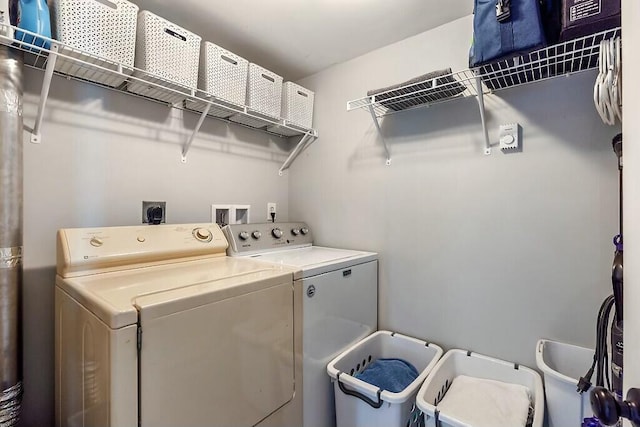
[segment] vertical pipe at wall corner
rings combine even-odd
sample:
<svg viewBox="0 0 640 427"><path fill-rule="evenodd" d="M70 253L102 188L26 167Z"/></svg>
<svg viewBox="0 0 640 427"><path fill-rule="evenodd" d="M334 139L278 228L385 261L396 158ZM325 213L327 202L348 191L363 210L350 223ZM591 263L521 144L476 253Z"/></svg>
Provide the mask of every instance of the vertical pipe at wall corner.
<svg viewBox="0 0 640 427"><path fill-rule="evenodd" d="M22 330L21 307L22 284L23 170L23 53L4 45L0 45L0 427L11 427L16 425L19 419L23 389L22 380Z"/></svg>

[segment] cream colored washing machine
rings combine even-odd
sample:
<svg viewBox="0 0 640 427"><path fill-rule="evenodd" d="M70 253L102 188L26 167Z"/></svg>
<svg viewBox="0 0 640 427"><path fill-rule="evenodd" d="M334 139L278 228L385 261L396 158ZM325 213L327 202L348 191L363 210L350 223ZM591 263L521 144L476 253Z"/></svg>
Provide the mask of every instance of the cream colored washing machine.
<svg viewBox="0 0 640 427"><path fill-rule="evenodd" d="M247 259L231 258L225 255L227 242L216 224L194 224L59 230L58 236L58 271L55 294L56 425L60 427L117 427L286 426L299 427L302 423L300 391L302 341L300 335L300 292L294 290L292 270Z"/></svg>

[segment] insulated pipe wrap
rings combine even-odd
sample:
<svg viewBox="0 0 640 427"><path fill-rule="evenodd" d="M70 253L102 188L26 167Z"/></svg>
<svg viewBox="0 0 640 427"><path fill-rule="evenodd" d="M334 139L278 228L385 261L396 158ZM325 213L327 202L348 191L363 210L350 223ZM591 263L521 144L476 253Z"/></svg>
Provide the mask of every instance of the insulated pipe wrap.
<svg viewBox="0 0 640 427"><path fill-rule="evenodd" d="M22 109L23 95L23 60L22 53L0 44L0 427L10 427L16 425L19 417L22 394L22 347L21 332L22 250L23 178L23 149L22 145L23 125Z"/></svg>

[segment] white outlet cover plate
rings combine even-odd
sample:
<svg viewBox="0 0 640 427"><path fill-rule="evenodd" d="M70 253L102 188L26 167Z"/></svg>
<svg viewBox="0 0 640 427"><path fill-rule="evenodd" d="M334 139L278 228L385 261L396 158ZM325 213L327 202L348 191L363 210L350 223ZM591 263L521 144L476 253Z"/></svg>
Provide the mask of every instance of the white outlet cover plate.
<svg viewBox="0 0 640 427"><path fill-rule="evenodd" d="M277 215L277 203L273 202L268 202L267 205L267 221L271 221L271 217L270 214L272 211L276 213Z"/></svg>

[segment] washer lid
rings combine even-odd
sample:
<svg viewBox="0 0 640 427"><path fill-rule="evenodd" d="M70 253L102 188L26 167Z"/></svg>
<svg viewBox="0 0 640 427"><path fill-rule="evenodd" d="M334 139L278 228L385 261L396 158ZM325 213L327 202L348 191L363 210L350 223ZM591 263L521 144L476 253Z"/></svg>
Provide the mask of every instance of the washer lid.
<svg viewBox="0 0 640 427"><path fill-rule="evenodd" d="M268 252L253 255L247 258L272 263L283 266L287 266L296 269L295 279L304 278L324 273L375 260L378 258L377 253L321 247L319 246L311 246L302 248Z"/></svg>
<svg viewBox="0 0 640 427"><path fill-rule="evenodd" d="M111 328L115 329L138 323L138 307L146 307L145 313L150 316L164 315L188 309L200 305L232 297L240 294L270 287L293 279L292 270L283 266L271 265L245 258L236 258L225 257L203 260L186 261L158 266L146 267L68 279L57 276L57 285L89 310Z"/></svg>

